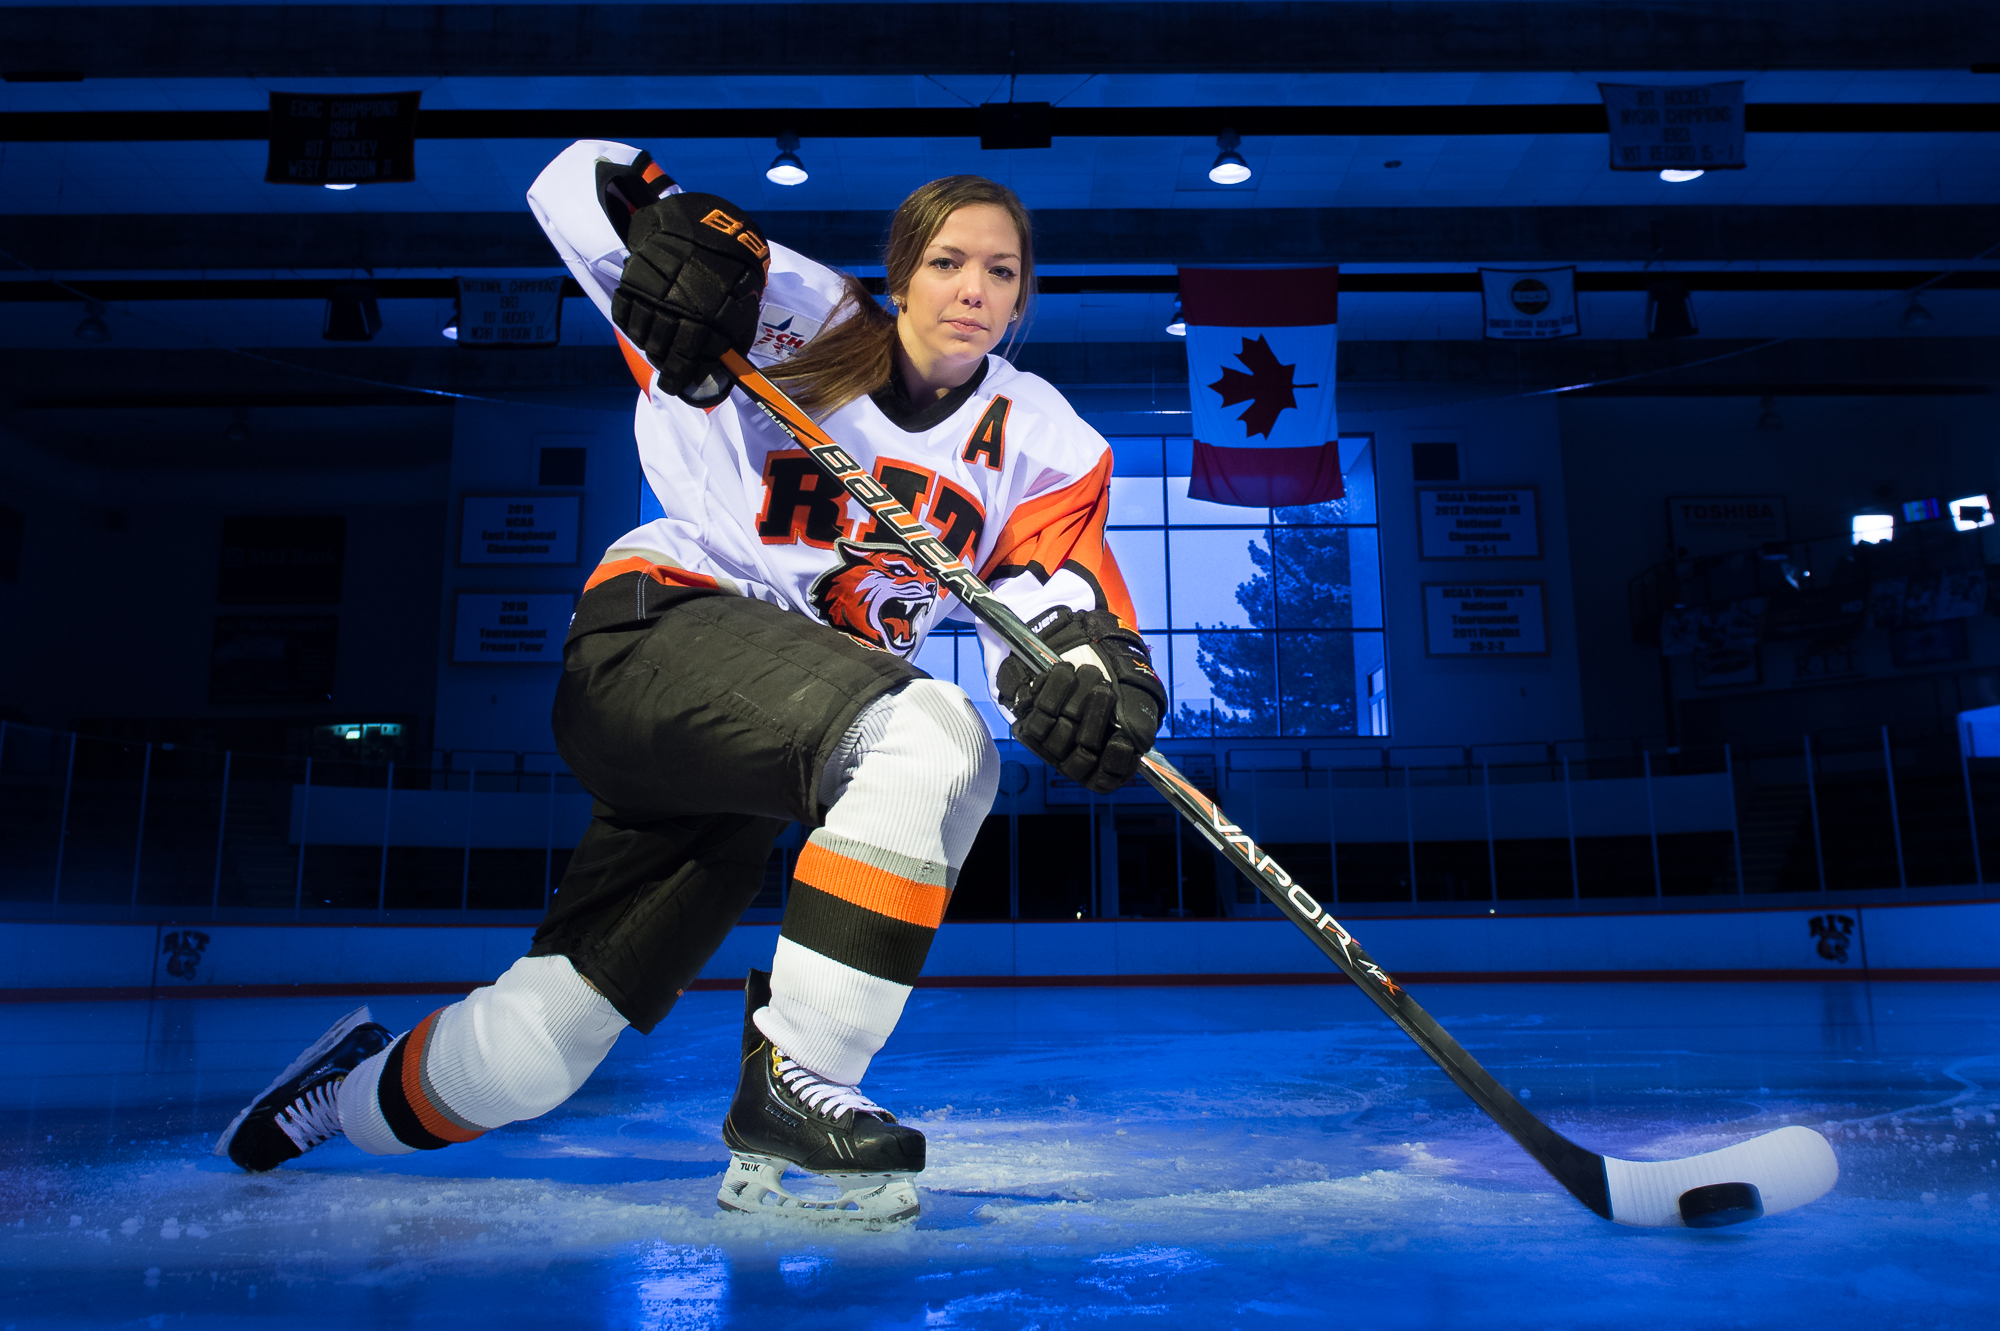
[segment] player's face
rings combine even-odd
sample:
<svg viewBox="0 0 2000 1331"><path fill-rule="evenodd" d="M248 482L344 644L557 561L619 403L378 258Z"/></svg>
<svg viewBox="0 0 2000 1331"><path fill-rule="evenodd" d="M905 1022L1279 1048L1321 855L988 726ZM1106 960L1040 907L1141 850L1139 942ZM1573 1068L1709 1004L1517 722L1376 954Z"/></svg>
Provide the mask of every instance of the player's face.
<svg viewBox="0 0 2000 1331"><path fill-rule="evenodd" d="M1021 239L1007 211L996 204L975 204L954 211L927 248L906 292L899 295L899 331L912 358L941 368L974 365L1002 339L1012 318L1021 292Z"/></svg>

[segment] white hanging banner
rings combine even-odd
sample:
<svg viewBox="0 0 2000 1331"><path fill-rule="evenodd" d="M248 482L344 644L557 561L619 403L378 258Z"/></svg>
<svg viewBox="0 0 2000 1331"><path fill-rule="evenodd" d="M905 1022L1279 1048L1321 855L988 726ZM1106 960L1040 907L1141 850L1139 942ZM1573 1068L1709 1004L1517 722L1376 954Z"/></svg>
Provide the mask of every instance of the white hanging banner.
<svg viewBox="0 0 2000 1331"><path fill-rule="evenodd" d="M1610 169L1631 171L1740 169L1745 167L1742 80L1714 84L1661 86L1598 84L1609 121Z"/></svg>
<svg viewBox="0 0 2000 1331"><path fill-rule="evenodd" d="M1504 585L1422 583L1427 656L1494 655L1532 656L1548 654L1544 583L1535 582Z"/></svg>
<svg viewBox="0 0 2000 1331"><path fill-rule="evenodd" d="M471 348L516 348L553 346L559 344L563 280L562 276L539 278L458 278L458 345Z"/></svg>
<svg viewBox="0 0 2000 1331"><path fill-rule="evenodd" d="M575 607L575 598L570 592L460 592L455 603L452 663L560 664L562 648Z"/></svg>
<svg viewBox="0 0 2000 1331"><path fill-rule="evenodd" d="M1484 336L1489 339L1510 340L1533 340L1576 336L1581 332L1577 317L1573 266L1541 270L1511 270L1481 269Z"/></svg>

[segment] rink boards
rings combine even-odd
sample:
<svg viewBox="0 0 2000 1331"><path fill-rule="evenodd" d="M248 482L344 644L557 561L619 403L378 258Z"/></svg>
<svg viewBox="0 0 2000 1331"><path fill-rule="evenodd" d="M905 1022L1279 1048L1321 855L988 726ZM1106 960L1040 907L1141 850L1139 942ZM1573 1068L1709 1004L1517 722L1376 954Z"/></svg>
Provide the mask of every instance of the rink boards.
<svg viewBox="0 0 2000 1331"><path fill-rule="evenodd" d="M1968 902L1727 911L1356 919L1352 932L1392 974L1409 983L1584 980L2000 979L2000 902ZM458 992L492 980L526 950L532 930L527 926L487 924L230 923L194 920L183 923L0 921L1 999L12 1001L170 996ZM1338 982L1341 977L1304 936L1283 920L948 923L938 934L921 983L940 987ZM739 987L746 968L769 965L779 926L747 923L736 928L697 981L696 988Z"/></svg>

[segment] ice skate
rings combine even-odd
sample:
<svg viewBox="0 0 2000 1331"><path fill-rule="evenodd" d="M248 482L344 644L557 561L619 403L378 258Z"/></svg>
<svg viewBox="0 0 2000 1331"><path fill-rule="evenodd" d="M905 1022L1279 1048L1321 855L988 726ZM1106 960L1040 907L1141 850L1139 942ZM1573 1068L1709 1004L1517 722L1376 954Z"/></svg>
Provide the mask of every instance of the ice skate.
<svg viewBox="0 0 2000 1331"><path fill-rule="evenodd" d="M718 1206L725 1211L786 1216L865 1229L889 1229L915 1220L920 1209L913 1181L925 1164L925 1139L919 1131L903 1125L856 1088L825 1081L789 1059L758 1030L749 1016L769 1001L769 974L753 970L746 988L746 1016L739 1084L722 1130L733 1157L718 1194ZM833 1195L802 1195L786 1188L783 1175L788 1167L819 1176L839 1190Z"/></svg>
<svg viewBox="0 0 2000 1331"><path fill-rule="evenodd" d="M373 1022L365 1005L342 1018L308 1048L230 1122L216 1142L213 1154L225 1155L245 1170L263 1173L301 1155L341 1133L337 1096L343 1079L364 1060L388 1046L392 1038L387 1028Z"/></svg>

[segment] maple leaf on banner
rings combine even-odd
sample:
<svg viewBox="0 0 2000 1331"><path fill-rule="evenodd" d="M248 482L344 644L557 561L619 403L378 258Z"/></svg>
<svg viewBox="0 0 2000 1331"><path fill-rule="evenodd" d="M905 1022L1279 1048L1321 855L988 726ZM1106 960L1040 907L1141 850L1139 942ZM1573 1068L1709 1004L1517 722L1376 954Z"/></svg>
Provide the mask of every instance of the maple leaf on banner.
<svg viewBox="0 0 2000 1331"><path fill-rule="evenodd" d="M1285 409L1297 407L1294 388L1317 388L1318 384L1295 384L1292 376L1296 366L1279 363L1266 338L1261 336L1254 340L1245 337L1237 357L1250 373L1223 366L1220 380L1207 386L1221 395L1224 408L1248 400L1251 404L1238 418L1245 426L1246 436L1262 435L1268 439L1280 413Z"/></svg>

